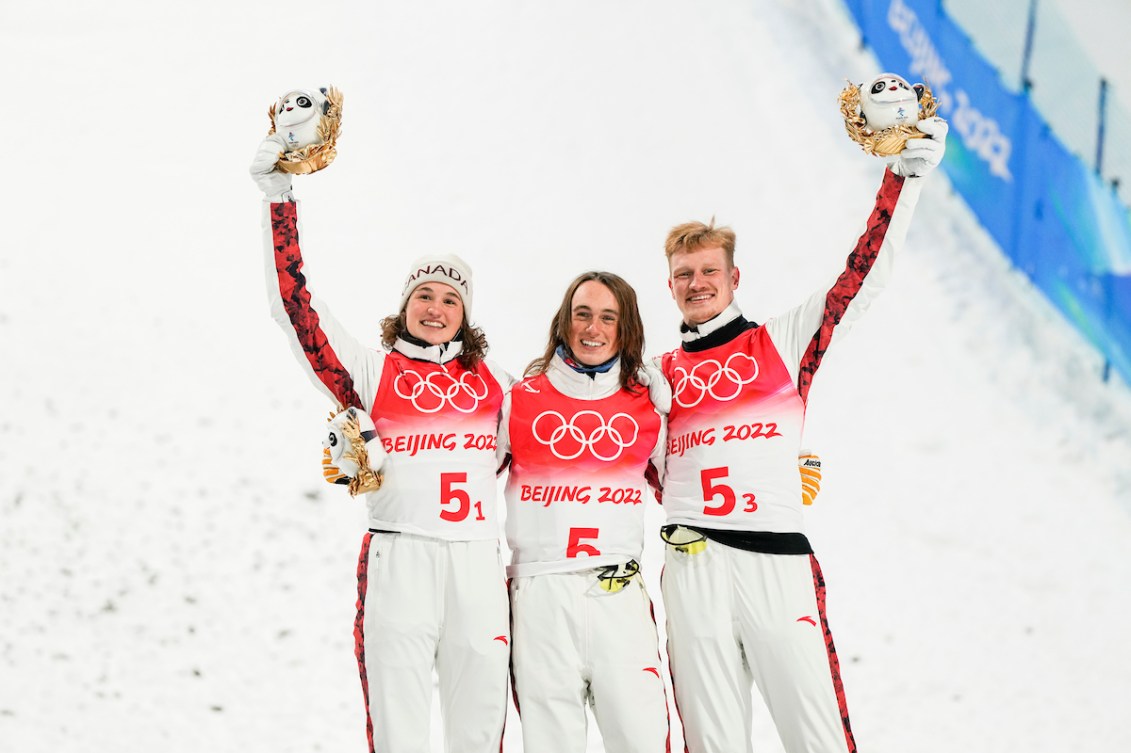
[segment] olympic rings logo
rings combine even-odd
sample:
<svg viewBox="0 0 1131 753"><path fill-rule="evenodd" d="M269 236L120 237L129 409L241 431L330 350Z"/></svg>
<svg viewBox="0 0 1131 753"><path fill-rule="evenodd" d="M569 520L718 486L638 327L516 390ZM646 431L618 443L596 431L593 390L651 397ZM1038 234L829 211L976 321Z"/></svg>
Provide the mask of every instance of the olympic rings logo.
<svg viewBox="0 0 1131 753"><path fill-rule="evenodd" d="M473 413L478 407L481 400L487 397L489 389L484 379L478 374L466 372L457 379L444 371L436 371L424 377L412 369L405 369L394 379L393 388L397 395L411 402L418 411L429 414L438 412L448 405L457 411L467 414Z"/></svg>
<svg viewBox="0 0 1131 753"><path fill-rule="evenodd" d="M706 360L696 365L689 371L681 367L676 367L674 371L674 398L676 403L682 407L689 408L696 406L708 395L717 402L726 402L737 398L744 386L755 381L759 373L758 362L752 357L742 353L733 353L723 365L716 360Z"/></svg>
<svg viewBox="0 0 1131 753"><path fill-rule="evenodd" d="M606 462L615 460L621 456L624 450L635 443L639 434L639 424L629 415L620 411L606 421L601 413L591 410L581 410L568 420L559 412L548 409L537 416L531 426L533 436L540 443L549 447L554 456L562 460L574 460L587 450L598 459Z"/></svg>

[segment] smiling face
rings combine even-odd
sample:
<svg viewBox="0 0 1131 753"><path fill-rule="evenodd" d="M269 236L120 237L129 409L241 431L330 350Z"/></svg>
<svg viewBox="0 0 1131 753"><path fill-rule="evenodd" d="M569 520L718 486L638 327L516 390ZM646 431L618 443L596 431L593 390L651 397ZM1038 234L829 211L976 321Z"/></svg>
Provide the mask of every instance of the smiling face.
<svg viewBox="0 0 1131 753"><path fill-rule="evenodd" d="M432 345L450 342L460 330L464 316L464 304L458 292L451 286L434 281L430 281L417 286L410 295L405 305L406 328L411 335Z"/></svg>
<svg viewBox="0 0 1131 753"><path fill-rule="evenodd" d="M280 129L291 127L305 122L319 114L318 110L311 96L304 92L296 91L284 96L277 107L277 111L275 117L276 127Z"/></svg>
<svg viewBox="0 0 1131 753"><path fill-rule="evenodd" d="M590 280L581 284L574 293L571 303L570 328L568 345L575 358L584 365L596 366L609 360L618 354L618 325L621 313L615 296L607 286L595 280Z"/></svg>
<svg viewBox="0 0 1131 753"><path fill-rule="evenodd" d="M674 253L669 260L670 277L669 285L672 295L683 316L685 322L690 325L702 324L721 313L733 300L739 280L739 269L728 264L725 250L718 245L687 252Z"/></svg>

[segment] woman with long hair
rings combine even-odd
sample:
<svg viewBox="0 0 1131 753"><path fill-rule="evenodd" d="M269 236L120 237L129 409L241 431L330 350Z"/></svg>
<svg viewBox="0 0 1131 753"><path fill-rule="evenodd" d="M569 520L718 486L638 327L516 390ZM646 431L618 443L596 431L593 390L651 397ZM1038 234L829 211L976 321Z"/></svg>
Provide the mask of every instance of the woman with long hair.
<svg viewBox="0 0 1131 753"><path fill-rule="evenodd" d="M643 326L632 286L608 271L580 274L568 287L551 324L547 347L505 399L500 434L500 457L509 463L506 534L512 552L511 581L513 684L522 724L524 749L543 753L585 750L588 705L592 706L607 751L618 753L661 753L669 749L669 722L652 607L638 570L643 547L644 509L661 474L664 455L664 415L671 403L665 379L643 369Z"/></svg>
<svg viewBox="0 0 1131 753"><path fill-rule="evenodd" d="M453 255L425 256L410 265L396 312L382 321L382 350L371 350L349 335L307 287L299 245L298 206L291 191L290 178L273 167L284 146L277 136L264 140L251 167L252 176L265 193L264 220L267 277L272 315L282 328L303 370L334 403L369 415L384 452L381 487L365 495L369 519L357 568L358 591L355 645L366 709L370 752L428 751L434 671L437 675L447 751L497 753L500 748L507 701L510 632L507 598L499 553L495 449L500 408L510 379L485 359L486 337L471 321L473 291L471 270L463 260Z"/></svg>

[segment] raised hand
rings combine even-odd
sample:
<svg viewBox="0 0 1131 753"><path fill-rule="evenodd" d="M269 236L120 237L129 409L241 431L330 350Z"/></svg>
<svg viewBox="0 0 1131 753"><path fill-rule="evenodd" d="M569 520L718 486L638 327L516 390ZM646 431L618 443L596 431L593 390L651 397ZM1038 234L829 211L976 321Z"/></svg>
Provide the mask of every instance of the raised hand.
<svg viewBox="0 0 1131 753"><path fill-rule="evenodd" d="M945 153L945 142L949 127L946 121L937 116L918 121L917 128L928 136L924 138L909 138L904 149L890 166L893 173L906 177L923 177L940 164Z"/></svg>
<svg viewBox="0 0 1131 753"><path fill-rule="evenodd" d="M291 175L278 170L276 164L280 156L286 150L286 144L282 136L276 133L266 137L258 147L249 169L252 178L268 200L274 203L293 201Z"/></svg>

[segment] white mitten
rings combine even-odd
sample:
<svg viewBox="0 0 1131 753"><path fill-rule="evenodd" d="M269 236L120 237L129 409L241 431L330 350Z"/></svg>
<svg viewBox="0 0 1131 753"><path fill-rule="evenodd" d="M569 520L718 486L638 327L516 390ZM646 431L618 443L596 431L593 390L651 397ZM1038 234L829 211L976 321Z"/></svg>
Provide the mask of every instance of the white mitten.
<svg viewBox="0 0 1131 753"><path fill-rule="evenodd" d="M637 381L648 389L650 398L656 410L662 414L666 415L670 412L672 400L672 391L669 383L659 368L652 362L646 361L637 372Z"/></svg>
<svg viewBox="0 0 1131 753"><path fill-rule="evenodd" d="M286 150L286 143L281 135L275 133L265 138L258 147L249 170L251 177L270 202L275 203L295 201L291 192L292 184L291 175L277 170L275 166L280 156Z"/></svg>
<svg viewBox="0 0 1131 753"><path fill-rule="evenodd" d="M333 484L336 479L332 479L325 466L332 465L347 477L354 478L358 476L359 467L353 446L345 432L345 424L355 420L368 455L368 467L375 472L379 472L387 456L370 416L363 411L351 407L340 413L327 424L323 437L322 445L329 453L330 464L324 462L324 477Z"/></svg>
<svg viewBox="0 0 1131 753"><path fill-rule="evenodd" d="M923 177L940 164L945 152L945 141L949 127L946 121L937 116L918 121L917 126L920 131L927 134L927 138L909 138L905 147L890 166L891 171L897 175L908 177Z"/></svg>

